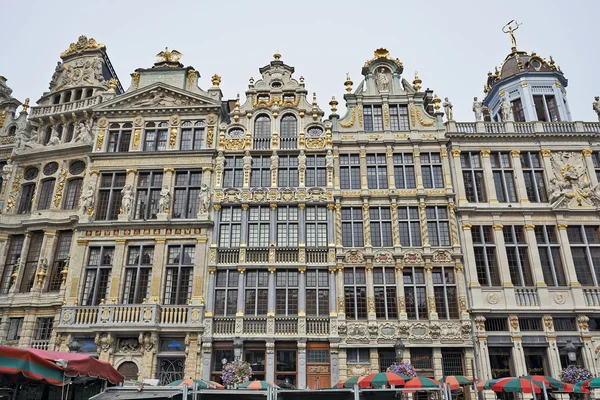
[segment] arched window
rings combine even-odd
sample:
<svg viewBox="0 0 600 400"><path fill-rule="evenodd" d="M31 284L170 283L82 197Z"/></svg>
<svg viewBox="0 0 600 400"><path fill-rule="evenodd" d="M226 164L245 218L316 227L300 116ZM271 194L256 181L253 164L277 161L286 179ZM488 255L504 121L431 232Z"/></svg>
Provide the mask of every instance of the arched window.
<svg viewBox="0 0 600 400"><path fill-rule="evenodd" d="M77 209L79 205L79 198L80 198L83 179L81 178L76 178L68 181L65 196L64 204L63 208L66 210L70 210Z"/></svg>
<svg viewBox="0 0 600 400"><path fill-rule="evenodd" d="M67 103L71 101L71 97L72 93L70 92L66 92L64 96L64 103Z"/></svg>
<svg viewBox="0 0 600 400"><path fill-rule="evenodd" d="M152 122L148 122L145 127L144 151L163 151L167 149L168 131L168 124L165 122L156 123Z"/></svg>
<svg viewBox="0 0 600 400"><path fill-rule="evenodd" d="M60 103L60 96L61 98L60 94L58 94L54 96L53 100L53 104L55 104L55 105Z"/></svg>
<svg viewBox="0 0 600 400"><path fill-rule="evenodd" d="M93 93L93 89L87 89L85 95L86 98L92 97Z"/></svg>
<svg viewBox="0 0 600 400"><path fill-rule="evenodd" d="M48 126L45 131L44 139L43 143L44 145L48 144L49 141L52 135L52 126Z"/></svg>
<svg viewBox="0 0 600 400"><path fill-rule="evenodd" d="M69 123L71 124L67 125L67 130L65 140L66 143L71 142L73 138L74 130L74 123Z"/></svg>
<svg viewBox="0 0 600 400"><path fill-rule="evenodd" d="M75 98L74 100L76 101L81 99L82 97L83 92L82 89L79 89L75 91Z"/></svg>
<svg viewBox="0 0 600 400"><path fill-rule="evenodd" d="M269 116L263 114L258 116L255 121L254 128L254 149L259 150L270 149L271 137L271 120Z"/></svg>
<svg viewBox="0 0 600 400"><path fill-rule="evenodd" d="M22 185L21 197L19 203L18 214L28 214L31 210L32 203L34 192L35 187L35 183L28 183Z"/></svg>
<svg viewBox="0 0 600 400"><path fill-rule="evenodd" d="M107 152L129 152L132 128L132 123L128 123L122 124L114 123L110 125L109 132L109 141L108 145Z"/></svg>
<svg viewBox="0 0 600 400"><path fill-rule="evenodd" d="M58 135L58 138L61 139L62 139L63 127L63 125L58 125L56 130Z"/></svg>
<svg viewBox="0 0 600 400"><path fill-rule="evenodd" d="M17 127L14 125L10 127L8 131L8 136L14 136L16 135L16 131Z"/></svg>
<svg viewBox="0 0 600 400"><path fill-rule="evenodd" d="M137 365L133 362L129 361L126 361L121 364L117 369L124 377L125 380L137 380L138 378L138 369Z"/></svg>
<svg viewBox="0 0 600 400"><path fill-rule="evenodd" d="M297 121L295 116L291 114L287 114L282 117L281 122L280 147L282 149L295 149L297 146Z"/></svg>
<svg viewBox="0 0 600 400"><path fill-rule="evenodd" d="M51 202L55 184L55 178L50 178L52 179L47 179L41 182L40 195L37 210L45 210L50 208Z"/></svg>
<svg viewBox="0 0 600 400"><path fill-rule="evenodd" d="M194 123L191 121L186 121L182 123L181 130L181 137L180 150L198 150L204 147L203 139L204 141L204 121L198 121Z"/></svg>

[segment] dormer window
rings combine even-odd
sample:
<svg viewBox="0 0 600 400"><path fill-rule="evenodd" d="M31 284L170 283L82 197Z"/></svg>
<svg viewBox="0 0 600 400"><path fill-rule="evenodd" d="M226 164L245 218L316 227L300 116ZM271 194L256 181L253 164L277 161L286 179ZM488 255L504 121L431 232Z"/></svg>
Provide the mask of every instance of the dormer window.
<svg viewBox="0 0 600 400"><path fill-rule="evenodd" d="M271 87L276 89L281 88L282 84L279 82L272 82Z"/></svg>
<svg viewBox="0 0 600 400"><path fill-rule="evenodd" d="M363 107L364 127L365 131L383 131L383 126L382 105L364 105Z"/></svg>
<svg viewBox="0 0 600 400"><path fill-rule="evenodd" d="M83 92L83 90L81 89L79 89L75 91L75 99L74 99L75 101L80 100L81 100Z"/></svg>
<svg viewBox="0 0 600 400"><path fill-rule="evenodd" d="M520 98L518 98L510 102L511 103L512 111L515 122L526 122L525 118L522 102Z"/></svg>
<svg viewBox="0 0 600 400"><path fill-rule="evenodd" d="M295 102L295 95L293 94L284 94L283 97L283 101L284 103L289 102Z"/></svg>
<svg viewBox="0 0 600 400"><path fill-rule="evenodd" d="M168 124L165 122L156 123L152 122L148 122L145 127L144 151L164 151L167 149L168 133Z"/></svg>
<svg viewBox="0 0 600 400"><path fill-rule="evenodd" d="M269 95L263 94L259 95L258 94L257 101L259 104L263 102L266 103L270 102L269 101Z"/></svg>
<svg viewBox="0 0 600 400"><path fill-rule="evenodd" d="M538 121L551 122L555 122L560 121L560 117L555 97L554 95L534 95L533 97Z"/></svg>
<svg viewBox="0 0 600 400"><path fill-rule="evenodd" d="M269 116L263 114L257 117L255 121L254 128L254 149L259 150L270 149L271 137L271 121Z"/></svg>

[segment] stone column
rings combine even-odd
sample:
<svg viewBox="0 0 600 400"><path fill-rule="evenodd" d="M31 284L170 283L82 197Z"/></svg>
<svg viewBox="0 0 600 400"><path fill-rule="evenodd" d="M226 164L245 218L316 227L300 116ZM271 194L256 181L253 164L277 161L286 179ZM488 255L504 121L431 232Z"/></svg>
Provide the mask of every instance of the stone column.
<svg viewBox="0 0 600 400"><path fill-rule="evenodd" d="M275 382L275 341L266 341L266 362L265 371L266 375L265 377L268 382Z"/></svg>
<svg viewBox="0 0 600 400"><path fill-rule="evenodd" d="M276 268L269 268L268 287L268 308L267 317L274 317L275 315L276 292L275 281L275 276Z"/></svg>
<svg viewBox="0 0 600 400"><path fill-rule="evenodd" d="M482 165L484 172L485 189L488 201L491 204L500 202L497 199L496 194L490 158L490 149L485 149L480 151L480 156Z"/></svg>
<svg viewBox="0 0 600 400"><path fill-rule="evenodd" d="M297 389L306 389L306 374L307 370L306 365L306 338L299 340L298 343L298 348L297 352L298 356L298 372Z"/></svg>
<svg viewBox="0 0 600 400"><path fill-rule="evenodd" d="M339 359L339 351L338 344L330 342L330 375L332 384L340 380L339 365L340 364Z"/></svg>
<svg viewBox="0 0 600 400"><path fill-rule="evenodd" d="M368 190L367 168L366 157L366 149L362 145L359 154L360 160L359 158L360 165L361 185L361 189L366 190Z"/></svg>
<svg viewBox="0 0 600 400"><path fill-rule="evenodd" d="M335 243L336 247L341 248L342 248L342 228L341 209L341 205L339 202L335 204Z"/></svg>
<svg viewBox="0 0 600 400"><path fill-rule="evenodd" d="M347 355L346 348L338 348L338 381L349 377L347 361ZM332 382L336 382L333 379L332 380Z"/></svg>
<svg viewBox="0 0 600 400"><path fill-rule="evenodd" d="M365 269L366 278L367 296L367 310L368 314L367 316L369 321L376 321L376 315L375 304L373 280L373 264L367 262Z"/></svg>
<svg viewBox="0 0 600 400"><path fill-rule="evenodd" d="M516 149L515 150L511 150L510 154L512 159L512 164L514 172L515 181L517 196L521 204L530 204L527 194L522 166L520 158L520 150Z"/></svg>
<svg viewBox="0 0 600 400"><path fill-rule="evenodd" d="M337 304L338 319L345 320L345 309L344 286L344 269L343 264L337 264L337 269L336 269L338 273L336 279Z"/></svg>
<svg viewBox="0 0 600 400"><path fill-rule="evenodd" d="M423 192L424 190L422 175L421 166L420 153L420 149L417 147L415 147L413 153L413 159L415 171L416 184L416 188L418 192L419 191Z"/></svg>
<svg viewBox="0 0 600 400"><path fill-rule="evenodd" d="M587 148L589 149L583 149L581 152L584 158L587 167L589 180L590 180L591 186L595 186L599 183L597 178L595 169L593 161L591 156L593 152L592 149Z"/></svg>
<svg viewBox="0 0 600 400"><path fill-rule="evenodd" d="M569 241L567 230L568 225L565 223L557 223L558 236L558 240L560 244L561 251L563 255L563 264L565 271L566 277L569 283L569 286L575 287L579 287L581 290L581 285L578 280L574 264Z"/></svg>
<svg viewBox="0 0 600 400"><path fill-rule="evenodd" d="M336 268L334 267L329 269L330 274L329 275L329 304L330 316L337 316L340 311L336 307Z"/></svg>
<svg viewBox="0 0 600 400"><path fill-rule="evenodd" d="M434 374L435 379L441 379L443 376L442 359L442 355L440 347L436 347L432 349L433 362Z"/></svg>
<svg viewBox="0 0 600 400"><path fill-rule="evenodd" d="M494 223L492 227L493 228L494 242L496 245L496 253L498 269L500 279L502 286L507 287L513 287L514 285L512 282L510 272L508 265L508 260L506 251L504 238L503 231L503 225L499 223Z"/></svg>
<svg viewBox="0 0 600 400"><path fill-rule="evenodd" d="M362 206L363 225L364 245L366 252L371 252L372 248L371 239L370 222L369 205L365 199L365 201Z"/></svg>
<svg viewBox="0 0 600 400"><path fill-rule="evenodd" d="M448 153L445 145L442 145L440 151L441 160L442 164L442 169L444 177L444 181L445 187L447 192L452 192L454 189L452 183L451 175L450 162L448 159Z"/></svg>
<svg viewBox="0 0 600 400"><path fill-rule="evenodd" d="M393 149L391 144L387 144L386 147L386 164L388 176L388 186L390 190L390 191L396 189L395 182L394 168L393 157Z"/></svg>
<svg viewBox="0 0 600 400"><path fill-rule="evenodd" d="M424 267L425 271L426 292L428 299L428 312L430 320L437 320L438 316L435 299L433 283L432 276L432 266L430 263L426 263Z"/></svg>
<svg viewBox="0 0 600 400"><path fill-rule="evenodd" d="M8 253L9 244L10 240L10 235L6 233L0 233L0 254L7 255ZM6 262L7 258L5 255L4 257L0 257L0 279L4 274L4 270L6 266ZM4 278L10 280L10 276L8 276Z"/></svg>
<svg viewBox="0 0 600 400"><path fill-rule="evenodd" d="M298 317L306 317L306 274L305 276L306 268L301 266L298 270L299 274L298 285Z"/></svg>
<svg viewBox="0 0 600 400"><path fill-rule="evenodd" d="M195 250L195 254L193 274L193 291L191 300L194 305L204 305L205 296L203 282L205 278L205 272L207 268L207 259L206 255L209 251L208 244L208 237L205 233L198 236Z"/></svg>
<svg viewBox="0 0 600 400"><path fill-rule="evenodd" d="M391 208L391 217L392 229L393 247L401 247L400 234L399 224L398 217L398 205L395 199L392 199Z"/></svg>
<svg viewBox="0 0 600 400"><path fill-rule="evenodd" d="M47 290L52 279L52 275L54 272L53 264L54 262L54 257L58 243L58 235L56 229L44 229L44 239L42 249L40 255L40 260L46 260L47 264L46 278L41 289L43 291Z"/></svg>
<svg viewBox="0 0 600 400"><path fill-rule="evenodd" d="M515 370L514 372L516 376L526 375L527 371L522 343L522 339L519 324L518 317L515 315L510 315L509 318L510 330L512 335L513 347L512 357ZM516 308L512 306L508 306L514 309Z"/></svg>
<svg viewBox="0 0 600 400"><path fill-rule="evenodd" d="M25 232L23 246L20 255L21 264L17 266L19 271L13 271L13 276L16 272L16 276L12 282L12 286L9 293L15 293L19 292L19 291L23 277L23 274L27 260L27 256L31 242L32 232L28 231L29 232Z"/></svg>
<svg viewBox="0 0 600 400"><path fill-rule="evenodd" d="M202 365L200 377L204 380L210 380L211 367L212 353L212 342L203 337L202 344Z"/></svg>
<svg viewBox="0 0 600 400"><path fill-rule="evenodd" d="M369 352L370 364L370 373L378 373L379 371L379 365L378 348L374 347L371 347Z"/></svg>
<svg viewBox="0 0 600 400"><path fill-rule="evenodd" d="M458 204L464 204L468 203L466 196L466 194L462 172L461 159L460 160L461 150L459 149L452 149L451 152L452 157L453 169L455 176L455 189L457 194L458 200Z"/></svg>
<svg viewBox="0 0 600 400"><path fill-rule="evenodd" d="M75 244L71 249L71 257L69 261L69 274L68 272L65 285L66 289L66 301L68 306L73 306L77 304L78 300L78 290L81 282L84 278L84 265L86 261L85 257L87 256L86 248L89 240L83 239L77 239ZM73 234L77 236L77 232Z"/></svg>
<svg viewBox="0 0 600 400"><path fill-rule="evenodd" d="M398 305L399 320L407 320L406 306L405 299L405 290L403 282L403 266L400 260L396 260L395 273L396 282L397 290L398 302L397 307Z"/></svg>
<svg viewBox="0 0 600 400"><path fill-rule="evenodd" d="M553 320L551 315L543 315L544 329L547 337L548 345L548 352L549 366L548 371L549 375L554 376L560 376L561 367L559 350L557 344L556 335L553 324Z"/></svg>
<svg viewBox="0 0 600 400"><path fill-rule="evenodd" d="M334 159L334 171L336 171L339 173L334 173L334 178L333 185L334 183L334 188L339 190L340 188L340 176L339 172L340 170L339 151L337 146L335 146L333 151Z"/></svg>
<svg viewBox="0 0 600 400"><path fill-rule="evenodd" d="M161 282L161 277L166 274L163 273L164 269L164 262L166 258L166 239L163 237L155 237L154 256L154 260L151 277L150 298L148 299L148 303L153 304L160 304L161 288L160 286Z"/></svg>
<svg viewBox="0 0 600 400"><path fill-rule="evenodd" d="M236 316L243 317L245 312L245 276L246 268L238 268L239 275L238 282L238 294L237 309Z"/></svg>
<svg viewBox="0 0 600 400"><path fill-rule="evenodd" d="M530 266L535 286L542 288L547 294L546 284L544 278L543 271L539 254L537 247L537 241L535 235L535 225L531 223L527 223L524 225L525 231L525 238L528 245L528 255L530 262ZM541 294L539 294L541 299Z"/></svg>
<svg viewBox="0 0 600 400"><path fill-rule="evenodd" d="M119 299L120 287L120 282L123 282L122 276L122 272L124 268L124 264L126 263L126 239L115 239L115 249L111 274L111 279L109 296L106 300L106 304L114 304L118 303Z"/></svg>
<svg viewBox="0 0 600 400"><path fill-rule="evenodd" d="M216 277L215 276L216 272L216 268L208 268L209 276L209 287L206 305L205 312L205 317L212 317L214 312L214 293Z"/></svg>
<svg viewBox="0 0 600 400"><path fill-rule="evenodd" d="M426 205L423 198L422 200L421 198L419 206L419 215L421 235L422 240L422 244L426 249L426 253L430 247L428 231L427 223L426 210Z"/></svg>
<svg viewBox="0 0 600 400"><path fill-rule="evenodd" d="M481 286L478 279L477 273L474 253L473 249L472 232L471 233L472 224L466 222L462 224L463 244L465 264L470 266L467 270L468 285L471 287L476 286Z"/></svg>
<svg viewBox="0 0 600 400"><path fill-rule="evenodd" d="M467 305L467 290L465 282L464 270L463 266L460 262L456 262L454 268L455 277L457 288L459 304L460 319L465 320L469 320L470 318Z"/></svg>

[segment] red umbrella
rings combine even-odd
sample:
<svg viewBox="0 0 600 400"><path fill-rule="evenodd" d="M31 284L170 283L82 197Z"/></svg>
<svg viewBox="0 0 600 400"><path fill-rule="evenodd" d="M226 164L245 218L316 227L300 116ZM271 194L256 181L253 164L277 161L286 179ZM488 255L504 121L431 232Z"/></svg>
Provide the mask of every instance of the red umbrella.
<svg viewBox="0 0 600 400"><path fill-rule="evenodd" d="M359 382L359 387L364 388L380 388L383 386L400 386L405 383L405 379L399 375L391 372L383 372L372 374L367 376Z"/></svg>
<svg viewBox="0 0 600 400"><path fill-rule="evenodd" d="M347 378L337 383L334 387L341 388L351 388L356 384L357 384L367 377L365 376L354 376Z"/></svg>
<svg viewBox="0 0 600 400"><path fill-rule="evenodd" d="M404 388L409 389L437 388L440 387L440 383L433 379L421 377L416 377L411 379L404 384Z"/></svg>
<svg viewBox="0 0 600 400"><path fill-rule="evenodd" d="M523 378L514 378L505 378L501 379L492 385L491 389L496 392L502 392L525 393L532 393L533 390L536 393L541 393L542 389L542 383L527 379Z"/></svg>
<svg viewBox="0 0 600 400"><path fill-rule="evenodd" d="M562 388L555 390L553 390L553 392L558 393L588 393L589 391L587 388L575 386L570 384L564 383L563 384Z"/></svg>
<svg viewBox="0 0 600 400"><path fill-rule="evenodd" d="M458 376L448 376L444 377L443 382L449 385L451 390L456 390L465 385L472 385L474 381L474 378L470 377L457 375Z"/></svg>
<svg viewBox="0 0 600 400"><path fill-rule="evenodd" d="M7 380L13 382L28 380L45 383L57 386L62 386L71 380L65 376L65 370L54 363L29 351L29 349L15 348L4 346L0 346L0 376L3 380Z"/></svg>

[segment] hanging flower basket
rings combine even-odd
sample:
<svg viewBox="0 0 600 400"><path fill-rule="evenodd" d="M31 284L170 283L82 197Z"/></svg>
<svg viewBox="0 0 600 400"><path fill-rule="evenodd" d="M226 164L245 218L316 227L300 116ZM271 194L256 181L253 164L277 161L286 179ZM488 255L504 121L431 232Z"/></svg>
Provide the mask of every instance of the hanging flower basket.
<svg viewBox="0 0 600 400"><path fill-rule="evenodd" d="M560 373L560 380L567 383L572 384L576 384L579 382L588 380L593 378L591 372L584 368L580 368L576 366L570 366L563 369Z"/></svg>
<svg viewBox="0 0 600 400"><path fill-rule="evenodd" d="M413 378L417 376L416 370L415 370L413 366L409 363L400 362L399 364L395 363L391 365L387 368L387 372L392 372L397 374L404 375L410 378Z"/></svg>
<svg viewBox="0 0 600 400"><path fill-rule="evenodd" d="M234 361L228 363L223 366L222 374L221 378L224 385L228 387L235 387L249 381L253 374L250 364L244 361Z"/></svg>

